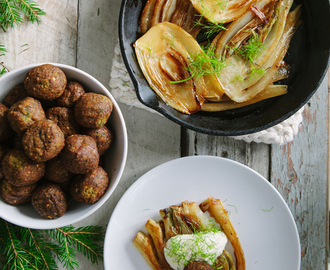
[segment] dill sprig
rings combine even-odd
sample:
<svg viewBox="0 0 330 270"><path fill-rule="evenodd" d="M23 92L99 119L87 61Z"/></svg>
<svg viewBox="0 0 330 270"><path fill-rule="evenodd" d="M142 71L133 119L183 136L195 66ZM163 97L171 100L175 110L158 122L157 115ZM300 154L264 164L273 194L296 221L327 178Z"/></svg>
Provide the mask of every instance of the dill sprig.
<svg viewBox="0 0 330 270"><path fill-rule="evenodd" d="M227 47L235 53L245 59L250 63L253 64L255 59L257 59L262 50L263 50L264 46L260 36L254 32L252 32L252 35L245 43L238 47L228 46Z"/></svg>
<svg viewBox="0 0 330 270"><path fill-rule="evenodd" d="M195 21L194 26L194 27L199 26L200 26L203 33L206 38L207 39L211 38L213 35L218 33L223 30L227 30L227 29L222 23L216 24L213 23L208 21L204 23L204 17L201 15L200 15L198 20Z"/></svg>
<svg viewBox="0 0 330 270"><path fill-rule="evenodd" d="M4 220L0 218L0 255L0 270L25 270L36 269L49 270L58 269L55 257L68 270L79 269L79 264L76 258L77 252L81 253L93 264L97 263L102 260L103 249L101 243L104 238L104 229L99 226L89 226L77 228L70 226L49 230L38 230L20 227Z"/></svg>
<svg viewBox="0 0 330 270"><path fill-rule="evenodd" d="M22 15L25 15L33 24L35 21L38 25L41 21L41 16L46 14L34 1L28 0L2 0L0 3L0 26L5 32L9 27L14 28L16 24L17 26L23 23L23 19Z"/></svg>
<svg viewBox="0 0 330 270"><path fill-rule="evenodd" d="M251 78L257 75L263 75L267 72L266 71L260 68L258 67L260 66L255 65L254 61L257 59L264 48L264 45L260 36L254 32L252 32L252 35L247 42L245 42L242 46L238 47L228 47L235 53L246 60L250 65L251 67Z"/></svg>
<svg viewBox="0 0 330 270"><path fill-rule="evenodd" d="M185 82L193 78L197 78L196 79L205 75L219 75L221 71L224 67L225 65L225 61L222 61L218 59L218 57L215 52L215 48L213 46L209 45L208 46L202 47L203 52L197 53L188 65L188 70L191 75L190 77L183 79L185 80L175 81L171 81L171 83L180 83Z"/></svg>

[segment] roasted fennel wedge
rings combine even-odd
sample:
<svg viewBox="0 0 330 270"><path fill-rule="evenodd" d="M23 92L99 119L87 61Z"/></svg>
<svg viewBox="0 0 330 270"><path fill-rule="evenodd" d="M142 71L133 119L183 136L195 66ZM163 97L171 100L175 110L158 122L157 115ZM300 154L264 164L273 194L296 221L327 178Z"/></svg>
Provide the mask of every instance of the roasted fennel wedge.
<svg viewBox="0 0 330 270"><path fill-rule="evenodd" d="M199 111L206 98L213 98L220 99L223 93L222 88L217 78L212 70L212 66L208 62L204 62L202 68L209 71L199 76L193 76L189 68L192 62L200 55L205 53L193 37L177 25L167 22L163 22L155 25L145 34L134 43L135 51L140 67L151 88L157 93L164 102L179 111L187 114L191 114Z"/></svg>
<svg viewBox="0 0 330 270"><path fill-rule="evenodd" d="M216 48L216 52L219 60L225 59L226 65L222 70L218 77L221 84L227 96L236 102L240 103L248 101L264 90L267 85L272 82L273 77L279 68L288 49L291 38L301 23L299 19L301 12L301 6L297 7L294 11L289 12L292 2L291 0L279 0L275 7L271 1L265 0L259 2L260 12L269 12L269 5L273 6L273 12L276 17L276 21L270 20L273 23L271 27L260 21L259 25L250 24L256 18L251 11L247 13L239 19L231 24L226 33L221 35L212 45ZM259 33L266 28L267 35L262 37ZM250 30L250 36L247 37L248 30ZM253 27L249 29L249 25Z"/></svg>
<svg viewBox="0 0 330 270"><path fill-rule="evenodd" d="M151 27L159 23L164 22L170 22L176 24L182 28L194 37L196 37L202 27L195 23L200 20L200 15L189 0L148 0L146 4L143 9L140 21L140 32L143 34L147 32Z"/></svg>
<svg viewBox="0 0 330 270"><path fill-rule="evenodd" d="M200 110L205 111L214 112L230 110L239 108L253 104L263 100L286 94L288 86L284 85L268 85L267 87L253 98L245 102L238 103L231 100L230 99L218 102L205 102Z"/></svg>
<svg viewBox="0 0 330 270"><path fill-rule="evenodd" d="M196 10L201 14L209 21L215 24L224 23L230 22L235 20L244 14L250 7L252 3L256 2L256 0L191 0L192 3Z"/></svg>

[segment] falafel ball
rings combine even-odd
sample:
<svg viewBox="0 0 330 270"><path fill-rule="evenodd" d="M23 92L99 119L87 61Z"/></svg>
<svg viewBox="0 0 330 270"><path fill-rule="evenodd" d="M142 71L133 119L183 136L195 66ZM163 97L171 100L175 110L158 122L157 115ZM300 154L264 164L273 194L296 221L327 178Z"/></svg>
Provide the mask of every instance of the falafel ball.
<svg viewBox="0 0 330 270"><path fill-rule="evenodd" d="M50 181L53 182L58 183L62 183L66 182L70 180L74 174L66 169L65 168L63 165L59 156L56 156L56 157L48 161L47 160L46 167L45 178Z"/></svg>
<svg viewBox="0 0 330 270"><path fill-rule="evenodd" d="M31 185L39 180L45 173L45 167L46 169L45 163L39 163L32 160L25 154L23 150L19 149L12 149L5 155L1 163L2 170L5 177L9 183L13 185L18 187Z"/></svg>
<svg viewBox="0 0 330 270"><path fill-rule="evenodd" d="M9 110L4 104L0 103L0 141L3 141L11 137L11 136L13 132L10 126L7 115Z"/></svg>
<svg viewBox="0 0 330 270"><path fill-rule="evenodd" d="M108 128L105 125L101 127L94 129L87 129L85 133L86 135L90 136L96 141L98 150L99 151L99 155L103 155L110 146L112 145L114 137L113 134L112 130Z"/></svg>
<svg viewBox="0 0 330 270"><path fill-rule="evenodd" d="M10 149L7 145L3 144L0 144L0 163L1 165L1 162L6 154L7 154ZM2 167L0 166L0 179L2 179L4 177Z"/></svg>
<svg viewBox="0 0 330 270"><path fill-rule="evenodd" d="M59 67L49 64L44 64L33 68L29 70L25 78L24 83L25 88L28 94L36 98L44 100L53 100L61 96L65 89L67 83L67 79L65 74Z"/></svg>
<svg viewBox="0 0 330 270"><path fill-rule="evenodd" d="M92 137L86 135L76 134L70 136L66 138L65 142L65 146L61 154L61 161L65 168L69 171L73 173L80 174L84 174L94 170L98 167L99 161L99 154L97 149L97 145L95 141Z"/></svg>
<svg viewBox="0 0 330 270"><path fill-rule="evenodd" d="M74 107L74 106L76 102L85 92L84 87L79 83L75 81L70 81L68 82L63 94L57 99L57 105L61 107Z"/></svg>
<svg viewBox="0 0 330 270"><path fill-rule="evenodd" d="M12 88L6 96L4 100L4 104L8 107L10 107L15 103L28 97L26 90L24 86L24 83L21 83Z"/></svg>
<svg viewBox="0 0 330 270"><path fill-rule="evenodd" d="M31 201L33 206L40 216L44 218L51 219L55 219L63 216L66 211L68 207L68 203L67 198L65 193L59 185L54 183L44 183L35 189L32 195Z"/></svg>
<svg viewBox="0 0 330 270"><path fill-rule="evenodd" d="M5 179L3 179L0 183L0 194L3 200L9 204L12 205L21 205L25 204L30 203L33 190L37 187L37 183L35 183L31 185L21 187L17 187L11 184Z"/></svg>
<svg viewBox="0 0 330 270"><path fill-rule="evenodd" d="M185 266L184 270L214 270L214 268L209 264L205 262L201 261L194 261L189 263Z"/></svg>
<svg viewBox="0 0 330 270"><path fill-rule="evenodd" d="M50 120L46 119L41 121L35 122L25 133L22 138L22 142L23 148L27 156L28 156L33 160L37 162L44 162L49 160L53 158L59 154L63 148L65 144L65 140L64 135L62 131L59 126Z"/></svg>
<svg viewBox="0 0 330 270"><path fill-rule="evenodd" d="M103 126L107 122L109 118L113 108L113 104L111 100L107 96L99 94L93 93L85 93L76 103L74 111L76 120L78 124L84 127L91 128L97 128Z"/></svg>
<svg viewBox="0 0 330 270"><path fill-rule="evenodd" d="M70 189L70 194L75 200L84 204L93 204L99 200L104 194L109 184L109 179L107 174L104 169L99 166L97 169L91 172L84 175L77 175L72 181Z"/></svg>
<svg viewBox="0 0 330 270"><path fill-rule="evenodd" d="M17 102L11 106L8 112L8 118L11 128L18 133L24 133L34 122L46 119L46 116L41 104L39 101L31 97L28 97L24 99Z"/></svg>
<svg viewBox="0 0 330 270"><path fill-rule="evenodd" d="M56 123L61 129L64 134L64 138L71 135L76 134L79 132L79 126L75 120L74 115L74 113L72 109L64 107L51 107L46 113L46 117Z"/></svg>

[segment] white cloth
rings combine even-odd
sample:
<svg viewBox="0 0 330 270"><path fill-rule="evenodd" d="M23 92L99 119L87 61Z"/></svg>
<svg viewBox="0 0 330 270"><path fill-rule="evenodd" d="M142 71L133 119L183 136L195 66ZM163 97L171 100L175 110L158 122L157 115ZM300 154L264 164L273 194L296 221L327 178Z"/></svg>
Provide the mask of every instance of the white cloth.
<svg viewBox="0 0 330 270"><path fill-rule="evenodd" d="M118 101L122 103L147 110L154 113L159 113L142 104L137 98L134 87L132 83L122 58L119 46L119 43L115 48L109 84L111 93L115 98ZM302 114L304 107L303 107L288 119L272 127L262 131L250 134L231 137L238 140L243 140L249 143L253 142L271 144L284 144L293 140L295 135L298 133L300 124L303 122Z"/></svg>

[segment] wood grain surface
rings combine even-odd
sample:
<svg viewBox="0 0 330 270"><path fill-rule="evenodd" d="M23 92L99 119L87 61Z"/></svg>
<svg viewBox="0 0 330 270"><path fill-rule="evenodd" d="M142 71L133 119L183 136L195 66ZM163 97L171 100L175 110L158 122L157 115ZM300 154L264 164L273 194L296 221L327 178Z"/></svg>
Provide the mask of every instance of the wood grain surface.
<svg viewBox="0 0 330 270"><path fill-rule="evenodd" d="M302 258L301 269L312 270L327 269L328 239L328 213L329 209L328 196L328 163L329 159L328 138L329 133L328 122L328 77L326 76L318 91L308 103L304 112L304 120L299 133L293 142L283 145L270 145L244 142L225 137L210 136L184 129L158 114L120 104L126 122L128 133L128 159L122 179L113 195L98 211L89 217L73 225L80 226L94 224L106 226L115 206L125 191L142 175L156 166L170 160L188 155L211 155L224 157L238 161L257 171L274 185L288 204L297 224L301 242ZM92 0L88 1L68 0L38 0L38 4L46 11L47 15L42 17L43 21L39 26L27 21L19 27L0 33L0 41L6 46L8 53L0 58L8 68L13 69L32 63L43 62L61 63L76 66L94 76L108 88L114 48L118 41L118 20L121 0ZM83 257L78 256L82 269L104 269L103 265L93 266Z"/></svg>

